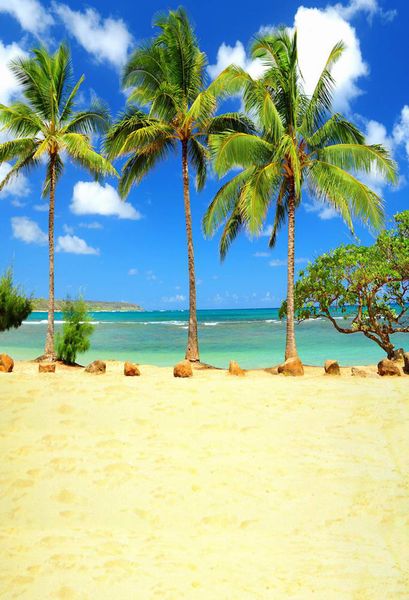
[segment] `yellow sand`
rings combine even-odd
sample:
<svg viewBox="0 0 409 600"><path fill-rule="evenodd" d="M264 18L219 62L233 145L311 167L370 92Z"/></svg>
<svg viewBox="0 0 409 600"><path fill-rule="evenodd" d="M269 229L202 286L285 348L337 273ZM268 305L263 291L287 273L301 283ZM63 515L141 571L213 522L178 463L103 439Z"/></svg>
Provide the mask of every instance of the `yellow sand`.
<svg viewBox="0 0 409 600"><path fill-rule="evenodd" d="M175 380L169 368L142 367L142 378L123 378L120 363L109 363L107 375L95 376L61 369L54 375L37 373L36 364L18 363L13 374L0 374L0 497L0 597L5 599L176 600L408 600L409 594L409 377L394 379L317 376L313 370L302 379L291 379L256 371L238 379L220 371L196 371L192 380Z"/></svg>

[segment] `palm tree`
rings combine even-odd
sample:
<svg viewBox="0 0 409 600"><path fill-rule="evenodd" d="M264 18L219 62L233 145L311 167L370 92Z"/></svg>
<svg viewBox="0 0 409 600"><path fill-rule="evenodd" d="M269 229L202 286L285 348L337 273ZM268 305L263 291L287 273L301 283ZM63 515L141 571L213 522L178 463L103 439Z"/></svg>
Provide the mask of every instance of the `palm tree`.
<svg viewBox="0 0 409 600"><path fill-rule="evenodd" d="M72 67L69 49L65 45L61 45L52 56L44 47L33 50L33 56L12 61L10 67L20 85L25 101L18 101L9 106L0 105L0 122L11 140L0 144L0 163L15 160L14 164L0 184L0 190L14 177L21 173L41 164L46 163L46 175L42 192L44 197L49 197L49 218L48 229L49 251L49 292L48 323L45 347L45 358L55 359L54 340L54 218L56 185L63 171L65 156L69 157L74 162L97 176L117 173L111 164L93 149L90 134L104 132L108 124L108 110L95 99L89 110L74 111L76 96L84 79L84 75L74 84L72 78Z"/></svg>
<svg viewBox="0 0 409 600"><path fill-rule="evenodd" d="M256 38L252 46L252 56L262 60L265 68L263 76L257 80L252 79L245 71L235 66L228 67L219 77L219 87L231 92L241 89L246 109L256 120L259 134L225 133L211 136L210 144L216 171L221 177L233 168L242 167L241 171L221 187L206 212L203 223L205 233L210 236L224 222L224 227L220 244L220 253L223 260L231 243L243 227L253 234L257 234L264 224L271 206L275 215L269 246L274 247L278 230L288 219L287 314L285 359L297 356L294 326L295 213L302 200L302 190L308 185L309 193L338 211L352 231L354 216L377 229L383 222L383 200L358 178L360 172L368 173L374 168L393 183L396 179L396 166L387 151L381 145L366 145L364 135L342 115L331 112L334 81L330 71L345 49L342 43L336 44L330 54L311 97L304 94L297 52L297 35L280 29L272 34Z"/></svg>
<svg viewBox="0 0 409 600"><path fill-rule="evenodd" d="M178 148L181 149L183 189L189 282L189 319L186 358L192 362L199 361L199 352L197 326L195 267L189 183L189 165L196 171L196 186L198 190L202 189L206 180L208 153L206 142L209 134L226 130L251 131L251 123L245 116L235 113L215 116L217 105L213 84L205 88L207 56L200 51L194 32L182 8L157 18L154 23L160 30L157 36L148 43L137 48L125 68L123 76L123 87L130 90L128 107L106 137L106 151L110 159L121 156L127 156L120 181L119 190L122 198L128 194L133 184L139 183L156 164Z"/></svg>

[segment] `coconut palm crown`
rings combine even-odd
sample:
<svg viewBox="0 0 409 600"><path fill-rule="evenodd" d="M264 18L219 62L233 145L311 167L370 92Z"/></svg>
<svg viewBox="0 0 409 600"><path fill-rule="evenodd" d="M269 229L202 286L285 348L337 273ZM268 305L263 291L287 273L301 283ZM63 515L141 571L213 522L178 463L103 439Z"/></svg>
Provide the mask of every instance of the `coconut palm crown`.
<svg viewBox="0 0 409 600"><path fill-rule="evenodd" d="M18 58L11 62L10 67L20 85L23 99L8 106L0 105L0 124L10 140L0 144L0 163L7 161L14 161L12 167L0 183L0 190L16 176L37 166L45 165L46 173L42 193L44 197L49 197L49 295L48 324L45 348L45 357L55 359L54 342L54 218L56 185L63 172L65 159L68 158L96 176L117 173L108 160L94 150L90 138L91 134L104 132L108 124L108 110L96 100L88 110L75 111L76 97L84 78L83 76L74 84L69 48L63 44L52 55L44 47L33 50L32 55L26 58Z"/></svg>
<svg viewBox="0 0 409 600"><path fill-rule="evenodd" d="M208 156L207 139L209 134L224 131L253 131L251 121L243 115L235 113L216 115L217 99L214 85L206 86L206 55L200 51L195 34L184 10L180 8L155 18L154 25L160 29L158 35L147 43L140 46L134 51L123 73L123 87L129 89L128 107L108 133L105 144L108 157L112 158L123 156L128 157L122 170L119 186L120 195L125 198L133 185L139 183L158 162L168 157L171 152L181 149L185 220L187 244L189 284L189 320L186 358L192 362L200 360L197 329L195 268L189 184L189 166L193 166L196 176L196 188L201 191L206 181Z"/></svg>
<svg viewBox="0 0 409 600"><path fill-rule="evenodd" d="M252 57L262 60L265 71L259 79L252 79L248 73L236 66L229 67L219 76L218 85L226 92L242 91L245 108L255 119L258 129L256 134L241 132L215 134L211 136L210 145L216 171L221 177L232 169L241 168L240 172L221 187L207 210L203 223L205 234L212 235L220 225L224 224L220 245L220 255L224 258L230 245L241 229L245 228L252 234L257 234L265 225L271 208L275 215L269 245L273 248L280 227L288 220L287 314L285 359L297 356L294 328L294 276L295 212L301 202L303 189L307 188L310 196L334 208L353 231L353 218L358 218L368 225L379 228L383 221L383 203L379 195L360 180L359 173L370 173L373 168L391 182L396 182L396 165L386 150L380 145L366 145L364 135L347 119L331 110L334 81L331 70L345 48L342 43L336 44L332 50L311 96L305 94L297 55L297 34L281 29L256 38L251 49Z"/></svg>

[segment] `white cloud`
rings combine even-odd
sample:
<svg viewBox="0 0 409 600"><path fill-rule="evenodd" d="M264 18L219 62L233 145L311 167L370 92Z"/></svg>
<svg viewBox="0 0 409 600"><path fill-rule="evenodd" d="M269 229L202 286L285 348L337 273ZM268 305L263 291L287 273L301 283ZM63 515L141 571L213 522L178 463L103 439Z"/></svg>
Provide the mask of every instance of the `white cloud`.
<svg viewBox="0 0 409 600"><path fill-rule="evenodd" d="M139 220L142 216L130 203L122 200L114 187L108 184L103 185L97 182L90 182L80 181L75 184L70 208L73 213L79 215L96 214L104 216L116 216L121 219Z"/></svg>
<svg viewBox="0 0 409 600"><path fill-rule="evenodd" d="M186 299L187 298L183 295L181 294L177 294L174 296L166 297L168 296L162 297L162 301L166 303L180 303L185 301Z"/></svg>
<svg viewBox="0 0 409 600"><path fill-rule="evenodd" d="M252 255L255 257L269 257L270 255L270 253L266 252L256 252Z"/></svg>
<svg viewBox="0 0 409 600"><path fill-rule="evenodd" d="M267 224L260 232L258 235L260 237L271 237L273 229L273 225L269 224Z"/></svg>
<svg viewBox="0 0 409 600"><path fill-rule="evenodd" d="M361 53L359 40L355 30L335 8L329 7L325 9L301 7L297 11L294 21L294 25L297 29L298 37L298 47L301 71L304 79L304 86L307 94L312 94L330 51L337 42L343 41L346 47L342 56L333 68L332 73L336 83L334 94L334 109L343 112L348 112L352 100L361 93L357 83L359 78L368 74L368 66L364 61Z"/></svg>
<svg viewBox="0 0 409 600"><path fill-rule="evenodd" d="M334 95L334 110L348 112L351 100L361 93L357 83L359 78L368 74L368 66L364 61L361 53L359 41L355 30L342 14L343 6L337 4L338 8L330 6L324 9L299 7L294 18L293 28L297 28L300 67L303 77L306 94L312 94L316 84L331 50L336 43L342 40L346 46L345 52L333 69L333 74L336 84ZM252 61L247 55L241 41L237 41L235 46L229 46L224 43L219 47L216 64L208 66L208 72L212 78L216 77L220 72L230 64L234 63L245 69L254 77L258 77L263 71L263 67L260 61ZM271 24L260 28L260 33L267 33L275 28Z"/></svg>
<svg viewBox="0 0 409 600"><path fill-rule="evenodd" d="M93 8L88 8L83 12L79 11L75 11L65 4L54 3L53 6L55 12L61 19L68 30L76 39L83 48L95 57L98 62L107 61L119 69L126 61L129 48L132 42L132 37L126 26L125 22L122 19L104 18Z"/></svg>
<svg viewBox="0 0 409 600"><path fill-rule="evenodd" d="M38 0L0 0L0 12L7 13L16 19L24 30L34 34L40 34L45 32L54 22L54 20L50 14L46 11Z"/></svg>
<svg viewBox="0 0 409 600"><path fill-rule="evenodd" d="M99 255L99 249L89 246L86 241L74 235L67 234L67 235L57 237L56 252L60 252L77 254L86 255Z"/></svg>
<svg viewBox="0 0 409 600"><path fill-rule="evenodd" d="M318 217L322 220L329 220L340 216L338 212L334 208L319 201L320 200L313 199L312 203L306 202L302 203L304 208L308 213L317 213Z"/></svg>
<svg viewBox="0 0 409 600"><path fill-rule="evenodd" d="M286 266L287 264L287 259L274 259L269 262L270 267L279 267ZM296 263L294 264L303 264L308 262L309 260L310 259L306 258L300 257L302 258L296 258L294 262Z"/></svg>
<svg viewBox="0 0 409 600"><path fill-rule="evenodd" d="M406 155L409 161L409 106L405 105L402 109L390 135L385 125L375 120L370 120L366 122L365 127L366 128L365 135L367 144L381 144L388 149L392 156L397 153L397 150L401 147L405 148ZM379 195L382 195L384 187L388 184L385 178L374 166L369 173L360 173L359 178ZM402 175L398 181L398 186L392 189L398 189L407 182Z"/></svg>
<svg viewBox="0 0 409 600"><path fill-rule="evenodd" d="M137 268L130 268L128 272L129 277L130 276L133 276L138 275L139 272Z"/></svg>
<svg viewBox="0 0 409 600"><path fill-rule="evenodd" d="M406 152L408 160L409 160L409 106L405 105L402 109L399 119L395 125L393 129L393 140L396 145L404 145Z"/></svg>
<svg viewBox="0 0 409 600"><path fill-rule="evenodd" d="M66 224L65 225L64 223L63 228L64 233L71 235L74 233L74 229L73 227Z"/></svg>
<svg viewBox="0 0 409 600"><path fill-rule="evenodd" d="M0 198L8 196L26 197L30 193L30 189L29 184L27 177L20 173L18 176L12 178L11 180L4 188L0 193ZM0 164L0 182L4 179L12 167L11 163L5 162Z"/></svg>
<svg viewBox="0 0 409 600"><path fill-rule="evenodd" d="M46 245L48 242L48 236L39 226L36 222L27 217L12 217L11 222L13 237L29 244Z"/></svg>
<svg viewBox="0 0 409 600"><path fill-rule="evenodd" d="M36 204L33 206L34 210L38 211L39 212L47 212L49 207L48 204L49 203L44 202L40 204Z"/></svg>
<svg viewBox="0 0 409 600"><path fill-rule="evenodd" d="M209 65L207 69L209 74L212 79L216 78L225 68L232 64L239 66L245 70L254 78L260 77L264 71L261 60L252 60L248 58L244 47L241 41L237 40L235 46L230 46L224 43L219 48L217 54L217 62L213 65Z"/></svg>
<svg viewBox="0 0 409 600"><path fill-rule="evenodd" d="M342 17L348 20L353 18L361 12L367 13L369 20L376 15L381 16L384 20L389 21L393 19L397 14L397 10L390 10L384 11L379 5L377 0L350 0L348 4L345 5L338 3L333 7Z"/></svg>
<svg viewBox="0 0 409 600"><path fill-rule="evenodd" d="M87 223L83 222L79 223L79 227L81 228L92 229L103 229L103 225L101 223L94 221L93 222Z"/></svg>
<svg viewBox="0 0 409 600"><path fill-rule="evenodd" d="M146 279L149 281L156 281L157 279L157 277L155 273L151 270L150 270L146 272Z"/></svg>
<svg viewBox="0 0 409 600"><path fill-rule="evenodd" d="M22 208L26 206L26 203L23 202L17 199L13 199L11 202L12 205L17 208Z"/></svg>
<svg viewBox="0 0 409 600"><path fill-rule="evenodd" d="M4 45L0 39L0 103L8 105L18 94L20 89L19 83L9 68L10 61L18 57L26 56L25 52L18 44L14 42L9 45Z"/></svg>

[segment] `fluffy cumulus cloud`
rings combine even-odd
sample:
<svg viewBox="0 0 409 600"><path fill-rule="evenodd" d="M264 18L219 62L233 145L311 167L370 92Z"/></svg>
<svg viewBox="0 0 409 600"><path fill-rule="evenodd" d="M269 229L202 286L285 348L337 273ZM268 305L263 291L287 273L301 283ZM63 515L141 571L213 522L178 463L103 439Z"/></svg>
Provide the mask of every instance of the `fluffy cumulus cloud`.
<svg viewBox="0 0 409 600"><path fill-rule="evenodd" d="M56 251L59 252L76 254L87 255L99 255L99 249L89 246L86 241L80 238L75 235L67 234L66 235L58 237L56 247Z"/></svg>
<svg viewBox="0 0 409 600"><path fill-rule="evenodd" d="M234 46L230 46L224 43L218 48L216 64L208 66L208 72L211 78L213 79L219 75L222 71L230 65L234 64L246 70L254 78L260 77L263 72L263 67L260 60L252 60L247 56L246 51L242 42L238 40Z"/></svg>
<svg viewBox="0 0 409 600"><path fill-rule="evenodd" d="M8 45L4 45L0 39L0 103L4 104L8 104L19 94L19 85L11 70L10 72L9 65L10 61L18 57L26 56L25 52L18 44L14 42Z"/></svg>
<svg viewBox="0 0 409 600"><path fill-rule="evenodd" d="M93 8L87 8L84 12L72 10L68 5L64 4L54 3L53 8L55 12L63 22L67 29L84 49L94 56L98 62L102 62L107 61L117 68L120 68L125 62L127 58L129 48L132 42L132 37L125 24L122 19L104 18Z"/></svg>
<svg viewBox="0 0 409 600"><path fill-rule="evenodd" d="M0 12L7 13L15 18L20 24L23 30L36 35L44 33L54 22L53 16L46 11L38 0L0 0Z"/></svg>
<svg viewBox="0 0 409 600"><path fill-rule="evenodd" d="M137 268L131 268L128 270L128 274L129 276L133 276L138 275L139 272Z"/></svg>
<svg viewBox="0 0 409 600"><path fill-rule="evenodd" d="M361 53L359 41L355 30L352 26L335 8L329 7L323 9L299 7L295 16L294 25L297 29L301 73L303 77L305 90L307 94L311 95L322 71L330 51L337 42L343 41L346 47L344 53L332 70L336 85L334 96L334 106L335 110L348 112L351 100L361 93L358 84L358 79L368 73L368 66L364 61Z"/></svg>
<svg viewBox="0 0 409 600"><path fill-rule="evenodd" d="M27 217L13 217L11 220L12 232L14 238L22 241L28 244L46 245L48 241L48 236L39 226L36 222Z"/></svg>
<svg viewBox="0 0 409 600"><path fill-rule="evenodd" d="M354 28L348 20L360 12L365 12L371 15L381 12L375 0L352 0L347 5L338 4L324 8L309 8L301 6L297 9L291 29L297 28L300 63L305 89L308 94L312 93L329 54L334 45L341 40L345 43L346 49L343 55L333 69L333 74L337 84L334 96L334 109L341 111L349 111L351 100L361 93L358 84L359 79L368 74L369 69L362 56L358 37ZM235 46L229 46L224 43L219 47L216 64L208 66L209 75L213 78L230 64L236 64L244 68L254 77L258 76L264 71L260 61L252 61L248 56L241 41L237 41ZM274 29L273 25L262 26L260 33L266 33Z"/></svg>
<svg viewBox="0 0 409 600"><path fill-rule="evenodd" d="M0 193L0 198L8 196L21 197L26 197L30 192L30 188L29 183L27 177L22 174L19 174L8 183ZM9 163L5 162L0 165L0 182L4 179L12 167Z"/></svg>
<svg viewBox="0 0 409 600"><path fill-rule="evenodd" d="M80 181L75 184L70 208L73 213L79 215L96 214L106 216L116 216L121 219L128 219L137 220L141 218L141 214L128 202L122 201L115 188L108 184L103 185L97 182L90 182Z"/></svg>

